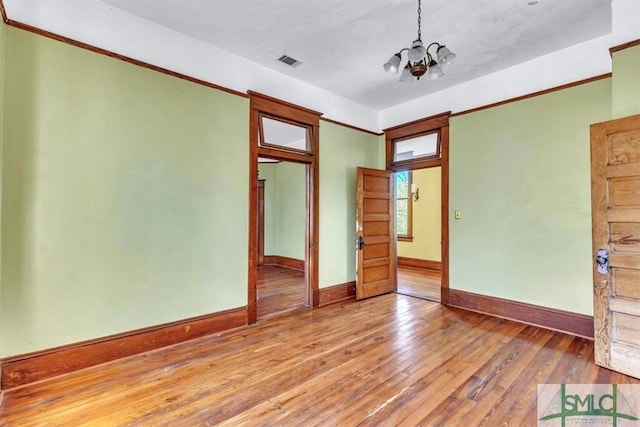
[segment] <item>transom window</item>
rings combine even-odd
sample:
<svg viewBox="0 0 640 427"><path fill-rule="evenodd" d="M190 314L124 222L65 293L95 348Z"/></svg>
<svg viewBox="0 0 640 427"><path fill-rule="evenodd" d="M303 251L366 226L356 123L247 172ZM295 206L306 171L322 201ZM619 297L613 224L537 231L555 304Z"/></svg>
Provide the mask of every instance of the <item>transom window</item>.
<svg viewBox="0 0 640 427"><path fill-rule="evenodd" d="M284 120L280 118L276 119L264 114L259 114L259 146L264 147L293 152L308 154L312 154L309 129L307 126Z"/></svg>
<svg viewBox="0 0 640 427"><path fill-rule="evenodd" d="M405 162L418 160L438 158L440 157L440 144L439 131L429 133L416 136L412 136L407 138L393 140L393 163Z"/></svg>

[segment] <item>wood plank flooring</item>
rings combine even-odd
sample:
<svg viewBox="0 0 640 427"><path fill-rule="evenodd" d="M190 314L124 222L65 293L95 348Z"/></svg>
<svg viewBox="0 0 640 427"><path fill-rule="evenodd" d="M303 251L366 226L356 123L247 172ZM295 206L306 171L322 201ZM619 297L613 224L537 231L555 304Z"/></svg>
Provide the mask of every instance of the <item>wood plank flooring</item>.
<svg viewBox="0 0 640 427"><path fill-rule="evenodd" d="M0 426L121 425L169 425L173 426L220 425L348 426L357 425L495 426L499 425L536 426L536 384L541 383L640 383L635 379L597 367L593 362L593 343L588 340L450 307L394 293L357 302L352 301L265 320L253 325L179 344L6 392L0 407Z"/></svg>
<svg viewBox="0 0 640 427"><path fill-rule="evenodd" d="M417 268L401 266L398 266L398 281L397 292L406 295L427 299L431 301L440 302L441 296L441 272Z"/></svg>
<svg viewBox="0 0 640 427"><path fill-rule="evenodd" d="M298 310L305 309L305 283L304 272L273 265L265 265L258 267L257 286L258 297L257 306L257 311L258 319L262 319L289 312Z"/></svg>

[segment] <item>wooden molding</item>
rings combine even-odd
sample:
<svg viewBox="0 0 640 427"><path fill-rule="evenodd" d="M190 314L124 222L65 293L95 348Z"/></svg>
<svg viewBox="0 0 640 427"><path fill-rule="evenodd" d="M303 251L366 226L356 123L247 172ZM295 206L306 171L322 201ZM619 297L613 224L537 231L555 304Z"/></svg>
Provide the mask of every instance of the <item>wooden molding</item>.
<svg viewBox="0 0 640 427"><path fill-rule="evenodd" d="M521 101L530 98L535 97L581 85L612 77L612 73L607 73L601 75L569 83L555 87L509 99L490 104L467 110L451 114L451 117L455 117L472 113L504 105L510 103Z"/></svg>
<svg viewBox="0 0 640 427"><path fill-rule="evenodd" d="M0 0L0 14L4 23L8 23L9 20L8 19L5 8L3 0ZM1 396L0 398L1 400Z"/></svg>
<svg viewBox="0 0 640 427"><path fill-rule="evenodd" d="M397 125L383 130L386 135L392 134L392 138L404 137L416 133L424 132L442 127L443 126L447 126L451 111L445 112L422 118L409 122Z"/></svg>
<svg viewBox="0 0 640 427"><path fill-rule="evenodd" d="M68 373L92 366L182 342L207 335L242 326L247 325L247 311L246 306L215 313L113 335L36 352L0 359L1 376L0 389L4 390L37 381Z"/></svg>
<svg viewBox="0 0 640 427"><path fill-rule="evenodd" d="M640 39L636 39L636 40L631 41L618 45L614 46L609 49L611 56L614 53L622 50L640 45Z"/></svg>
<svg viewBox="0 0 640 427"><path fill-rule="evenodd" d="M593 340L594 334L594 320L592 316L575 313L489 296L476 294L454 289L448 289L449 296L447 305L493 316L516 321Z"/></svg>
<svg viewBox="0 0 640 427"><path fill-rule="evenodd" d="M335 285L330 287L319 289L319 294L318 298L319 302L319 306L323 306L338 302L343 301L350 299L355 299L356 291L356 281L352 281L337 285Z"/></svg>
<svg viewBox="0 0 640 427"><path fill-rule="evenodd" d="M305 261L288 257L275 255L264 255L264 265L275 265L281 267L292 269L300 271L305 271Z"/></svg>
<svg viewBox="0 0 640 427"><path fill-rule="evenodd" d="M410 267L424 269L435 271L442 271L442 263L439 261L426 260L407 257L398 256L398 266Z"/></svg>
<svg viewBox="0 0 640 427"><path fill-rule="evenodd" d="M366 133L377 136L381 136L385 134L382 132L375 132L362 128L347 124L347 123L342 122L334 120L324 117L323 116L320 120L352 129L358 131Z"/></svg>

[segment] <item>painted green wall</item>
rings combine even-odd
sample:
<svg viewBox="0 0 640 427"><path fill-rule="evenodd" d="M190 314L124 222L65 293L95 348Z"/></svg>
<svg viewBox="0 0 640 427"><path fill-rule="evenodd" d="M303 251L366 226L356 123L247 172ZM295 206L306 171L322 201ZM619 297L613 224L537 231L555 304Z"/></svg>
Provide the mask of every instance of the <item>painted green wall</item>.
<svg viewBox="0 0 640 427"><path fill-rule="evenodd" d="M609 120L611 104L611 78L450 119L450 288L585 314L592 314L590 174L589 124ZM461 220L453 220L453 210L461 210Z"/></svg>
<svg viewBox="0 0 640 427"><path fill-rule="evenodd" d="M3 134L2 179L2 297L0 309L0 356L8 356L246 305L248 220L248 100L164 75L12 28L5 28L5 105Z"/></svg>
<svg viewBox="0 0 640 427"><path fill-rule="evenodd" d="M320 121L320 221L319 287L322 288L354 281L356 268L355 261L356 177L356 167L361 166L377 169L384 160L379 160L381 137L324 121Z"/></svg>
<svg viewBox="0 0 640 427"><path fill-rule="evenodd" d="M419 188L419 199L413 202L412 241L397 241L398 256L434 261L441 261L441 167L416 170L412 171L412 183Z"/></svg>
<svg viewBox="0 0 640 427"><path fill-rule="evenodd" d="M275 197L277 191L276 182L276 164L272 163L258 163L259 178L265 180L264 195L264 205L265 209L264 216L264 253L267 255L277 255L277 236L275 222L276 218Z"/></svg>
<svg viewBox="0 0 640 427"><path fill-rule="evenodd" d="M5 44L5 37L6 25L0 22L0 224L1 226L2 210L2 170L4 123L4 85L5 81L4 68ZM2 310L2 245L0 244L0 322L2 318L1 314ZM2 240L2 228L0 225L0 243ZM2 328L0 324L0 338L2 334Z"/></svg>
<svg viewBox="0 0 640 427"><path fill-rule="evenodd" d="M612 114L613 118L620 118L640 113L640 46L636 46L613 53L612 104Z"/></svg>
<svg viewBox="0 0 640 427"><path fill-rule="evenodd" d="M287 162L259 164L259 177L265 180L265 255L278 255L301 260L305 260L305 249L306 195L305 191L306 185L306 165Z"/></svg>

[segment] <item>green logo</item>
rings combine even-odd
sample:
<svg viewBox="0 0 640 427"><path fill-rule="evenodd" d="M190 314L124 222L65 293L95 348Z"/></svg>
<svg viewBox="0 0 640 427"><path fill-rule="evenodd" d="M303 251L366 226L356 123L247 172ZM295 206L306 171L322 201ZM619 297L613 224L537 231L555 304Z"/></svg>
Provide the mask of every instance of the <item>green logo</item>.
<svg viewBox="0 0 640 427"><path fill-rule="evenodd" d="M561 384L560 388L546 407L539 420L544 421L559 419L562 427L566 426L568 418L571 424L580 423L591 424L595 421L594 417L598 417L600 422L617 427L619 420L637 421L639 420L625 397L619 390L616 384L611 385L611 389L606 385L591 385L589 392L575 393L567 393L566 384ZM540 390L538 395L540 399Z"/></svg>

